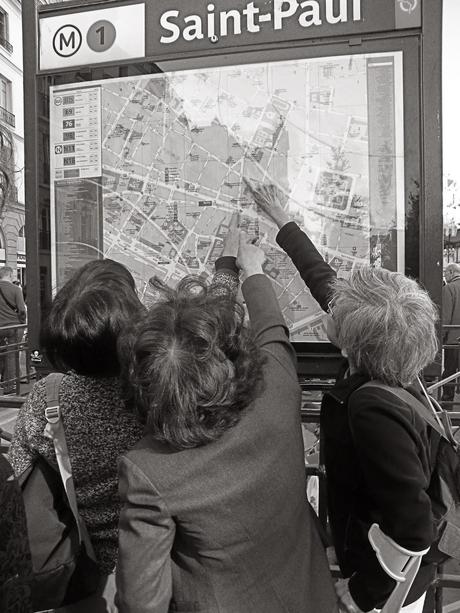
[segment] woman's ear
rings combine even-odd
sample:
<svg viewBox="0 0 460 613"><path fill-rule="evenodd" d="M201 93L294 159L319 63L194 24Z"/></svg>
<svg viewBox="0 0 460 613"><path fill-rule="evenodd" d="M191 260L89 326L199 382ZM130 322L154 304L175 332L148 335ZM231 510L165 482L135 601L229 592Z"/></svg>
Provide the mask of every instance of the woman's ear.
<svg viewBox="0 0 460 613"><path fill-rule="evenodd" d="M326 329L326 333L329 341L337 347L340 348L338 340L338 333L336 324L333 318L330 314L324 314L324 324Z"/></svg>

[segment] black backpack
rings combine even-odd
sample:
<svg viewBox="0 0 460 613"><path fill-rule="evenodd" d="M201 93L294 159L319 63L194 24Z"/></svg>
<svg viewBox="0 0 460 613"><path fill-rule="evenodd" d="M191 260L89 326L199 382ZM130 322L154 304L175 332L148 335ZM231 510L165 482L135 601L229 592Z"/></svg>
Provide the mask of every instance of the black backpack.
<svg viewBox="0 0 460 613"><path fill-rule="evenodd" d="M94 593L98 587L100 574L84 523L78 513L71 469L59 407L58 397L61 374L53 373L46 378L47 406L45 414L48 422L47 429L52 434L58 462L60 468L59 472L39 455L34 462L18 479L22 490L27 522L33 570L31 582L31 591L33 610L53 609L76 602Z"/></svg>
<svg viewBox="0 0 460 613"><path fill-rule="evenodd" d="M388 386L377 381L370 381L361 386L382 389L386 390L414 409L418 414L429 426L431 477L427 492L431 499L432 511L436 526L437 536L428 553L423 557L426 562L442 563L450 557L460 561L460 447L454 437L452 427L448 413L443 409L435 399L428 395L421 383L422 390L430 404L431 410L405 389Z"/></svg>

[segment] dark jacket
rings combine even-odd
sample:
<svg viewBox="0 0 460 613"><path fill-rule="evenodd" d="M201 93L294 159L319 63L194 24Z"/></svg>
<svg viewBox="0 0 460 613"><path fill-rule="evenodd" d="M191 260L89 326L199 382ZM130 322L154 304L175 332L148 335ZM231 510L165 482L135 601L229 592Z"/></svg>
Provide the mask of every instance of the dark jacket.
<svg viewBox="0 0 460 613"><path fill-rule="evenodd" d="M32 566L28 540L25 512L20 488L14 476L12 468L6 459L0 453L0 611L7 613L31 613L32 609L29 584L32 572Z"/></svg>
<svg viewBox="0 0 460 613"><path fill-rule="evenodd" d="M16 325L20 323L24 323L26 319L26 312L23 295L21 288L8 281L0 280L0 327L5 326Z"/></svg>
<svg viewBox="0 0 460 613"><path fill-rule="evenodd" d="M430 475L426 424L412 408L382 390L358 389L369 379L365 375L355 374L347 378L340 378L331 391L324 394L321 410L321 421L327 482L329 518L336 552L343 576L351 578L349 586L353 598L362 610L367 611L383 604L395 585L382 569L368 541L367 532L373 521L379 523L382 530L403 547L420 551L430 546L434 538L430 499L427 494ZM279 244L291 257L314 296L325 310L330 294L330 285L336 274L322 258L310 240L293 221L281 229L277 238ZM434 575L434 566L425 562L417 576L407 602L412 602L422 595ZM423 401L414 390L408 389L416 396Z"/></svg>
<svg viewBox="0 0 460 613"><path fill-rule="evenodd" d="M74 374L66 374L62 381L59 393L67 444L74 477L77 500L80 513L87 526L102 572L109 573L114 570L117 554L118 524L120 505L118 497L117 458L140 440L145 431L134 416L126 410L120 383L117 378L95 378ZM9 452L9 458L17 476L24 472L38 454L58 469L53 442L43 434L47 422L44 414L47 404L45 379L40 379L33 387L26 401L19 411Z"/></svg>
<svg viewBox="0 0 460 613"><path fill-rule="evenodd" d="M449 325L460 325L460 276L455 276L450 282L443 286L442 291L442 323ZM460 327L449 330L442 336L445 343L454 344L458 343L458 339L460 336Z"/></svg>
<svg viewBox="0 0 460 613"><path fill-rule="evenodd" d="M117 568L118 606L123 613L165 613L169 611L219 613L332 613L336 610L336 600L324 552L306 496L304 457L300 418L300 393L296 374L295 355L289 342L283 318L269 280L264 275L255 275L245 281L243 291L256 339L265 357L263 391L244 412L239 422L217 441L192 449L174 450L148 436L120 461L120 493L125 504L120 521L120 553Z"/></svg>

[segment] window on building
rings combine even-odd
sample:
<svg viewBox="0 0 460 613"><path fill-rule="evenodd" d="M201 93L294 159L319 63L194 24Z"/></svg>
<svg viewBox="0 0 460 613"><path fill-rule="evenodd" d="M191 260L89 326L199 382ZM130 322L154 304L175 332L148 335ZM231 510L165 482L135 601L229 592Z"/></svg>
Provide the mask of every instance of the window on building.
<svg viewBox="0 0 460 613"><path fill-rule="evenodd" d="M4 171L0 169L0 213L1 213L5 204L7 198L10 182L8 176Z"/></svg>
<svg viewBox="0 0 460 613"><path fill-rule="evenodd" d="M0 8L0 37L4 40L8 40L8 14L1 6Z"/></svg>
<svg viewBox="0 0 460 613"><path fill-rule="evenodd" d="M0 75L0 120L15 128L15 117L12 112L12 100L11 89L12 85L10 81L4 77L5 76Z"/></svg>
<svg viewBox="0 0 460 613"><path fill-rule="evenodd" d="M0 228L0 267L6 265L6 247L5 249L6 244L5 237L2 230Z"/></svg>
<svg viewBox="0 0 460 613"><path fill-rule="evenodd" d="M9 41L9 32L8 13L0 6L0 45L10 53L14 52L13 51L13 47Z"/></svg>
<svg viewBox="0 0 460 613"><path fill-rule="evenodd" d="M8 162L13 159L13 141L11 133L8 129L1 125L0 126L0 160Z"/></svg>
<svg viewBox="0 0 460 613"><path fill-rule="evenodd" d="M11 110L11 82L0 74L0 106L7 110Z"/></svg>
<svg viewBox="0 0 460 613"><path fill-rule="evenodd" d="M25 226L22 226L19 231L18 233L17 246L17 253L23 255L24 255L26 251L25 244Z"/></svg>

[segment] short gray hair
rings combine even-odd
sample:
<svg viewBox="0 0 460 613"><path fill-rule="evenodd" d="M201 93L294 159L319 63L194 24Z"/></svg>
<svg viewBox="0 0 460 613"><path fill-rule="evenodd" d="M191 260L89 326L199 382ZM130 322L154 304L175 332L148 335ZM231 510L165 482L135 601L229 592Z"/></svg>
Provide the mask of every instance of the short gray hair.
<svg viewBox="0 0 460 613"><path fill-rule="evenodd" d="M13 274L13 270L12 268L8 266L3 266L5 267L0 267L0 279L1 279Z"/></svg>
<svg viewBox="0 0 460 613"><path fill-rule="evenodd" d="M399 273L391 272L382 268L363 267L354 270L349 279L338 279L334 282L332 295L333 317L337 327L339 345L347 352L351 364L360 372L392 386L406 386L413 382L420 373L435 357L438 347L435 325L438 318L437 309L426 291L419 286L417 282Z"/></svg>
<svg viewBox="0 0 460 613"><path fill-rule="evenodd" d="M449 271L455 274L460 274L460 264L456 263L449 263L445 268L445 272L447 272Z"/></svg>

